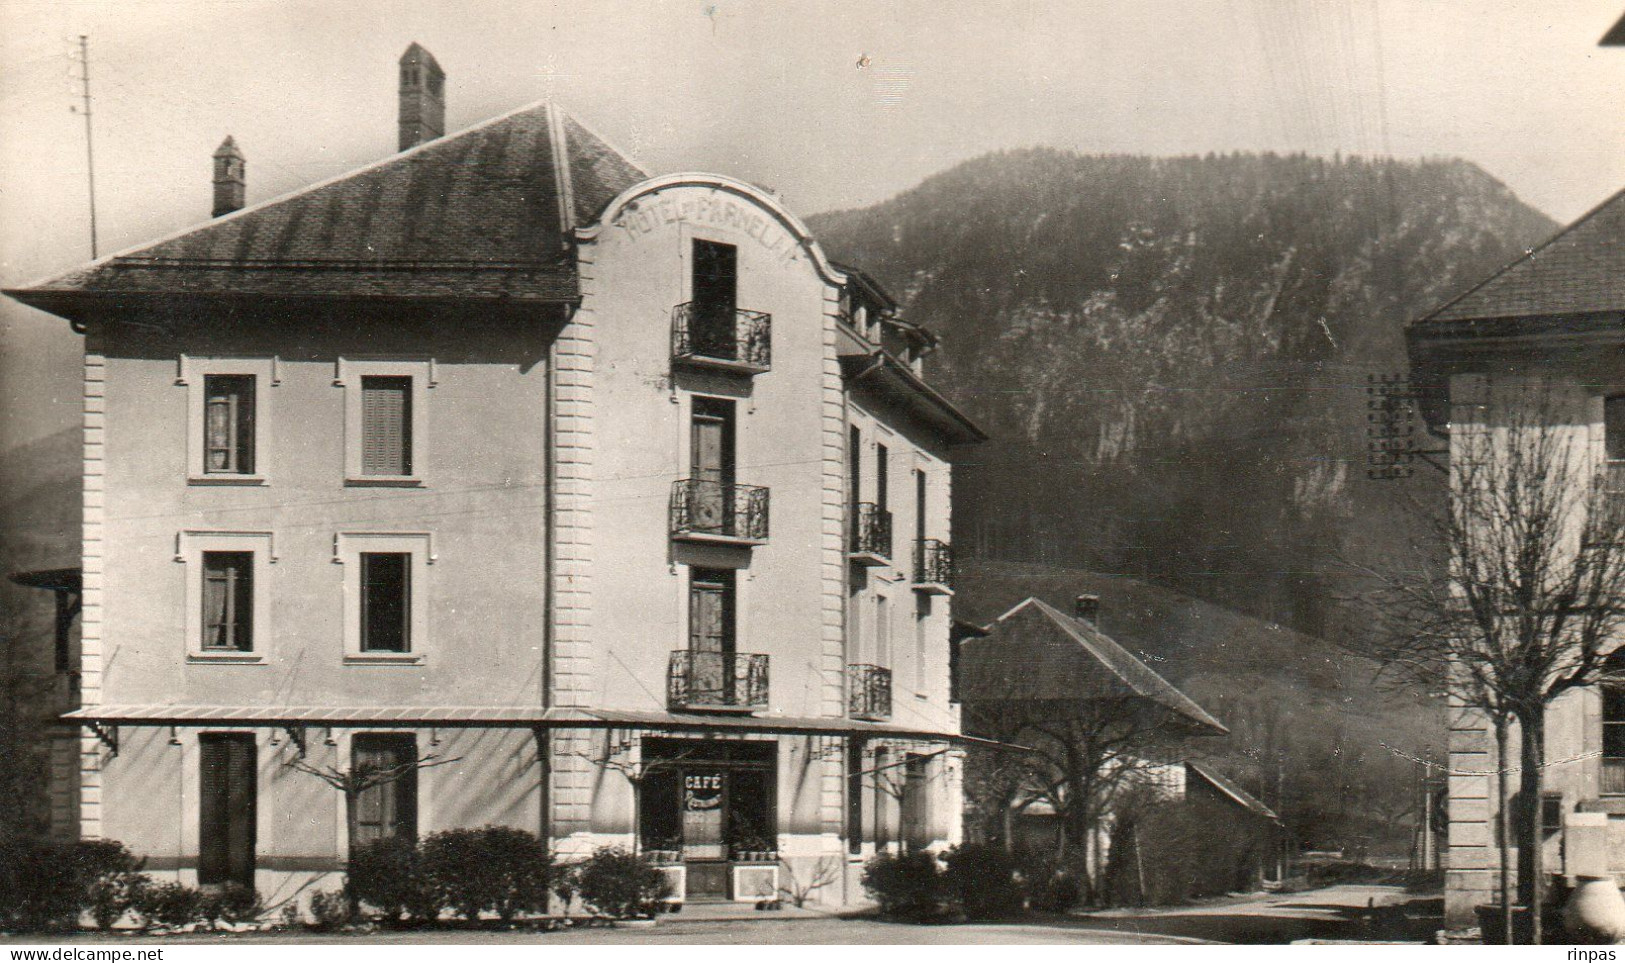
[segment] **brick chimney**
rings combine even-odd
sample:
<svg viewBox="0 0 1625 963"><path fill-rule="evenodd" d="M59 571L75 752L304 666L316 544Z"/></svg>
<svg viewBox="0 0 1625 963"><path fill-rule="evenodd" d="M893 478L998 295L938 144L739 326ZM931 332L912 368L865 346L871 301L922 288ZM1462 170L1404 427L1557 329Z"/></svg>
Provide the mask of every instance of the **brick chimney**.
<svg viewBox="0 0 1625 963"><path fill-rule="evenodd" d="M232 137L228 135L213 154L213 216L218 217L240 209L244 206L246 193L245 158Z"/></svg>
<svg viewBox="0 0 1625 963"><path fill-rule="evenodd" d="M1079 620L1098 627L1101 603L1099 595L1086 594L1075 597L1074 616Z"/></svg>
<svg viewBox="0 0 1625 963"><path fill-rule="evenodd" d="M400 58L399 117L399 149L403 151L442 136L444 132L444 73L431 53L414 41Z"/></svg>

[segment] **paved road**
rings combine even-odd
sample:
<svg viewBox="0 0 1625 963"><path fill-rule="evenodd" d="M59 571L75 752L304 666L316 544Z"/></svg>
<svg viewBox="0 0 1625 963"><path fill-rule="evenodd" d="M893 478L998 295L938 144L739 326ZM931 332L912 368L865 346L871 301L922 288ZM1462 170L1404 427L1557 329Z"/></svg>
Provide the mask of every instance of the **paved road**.
<svg viewBox="0 0 1625 963"><path fill-rule="evenodd" d="M1293 894L1261 894L1241 899L1219 901L1198 906L1156 910L1122 910L1079 916L1086 924L1138 935L1179 935L1226 943L1277 944L1303 939L1423 940L1442 924L1438 919L1407 918L1398 907L1413 899L1398 886L1350 884Z"/></svg>

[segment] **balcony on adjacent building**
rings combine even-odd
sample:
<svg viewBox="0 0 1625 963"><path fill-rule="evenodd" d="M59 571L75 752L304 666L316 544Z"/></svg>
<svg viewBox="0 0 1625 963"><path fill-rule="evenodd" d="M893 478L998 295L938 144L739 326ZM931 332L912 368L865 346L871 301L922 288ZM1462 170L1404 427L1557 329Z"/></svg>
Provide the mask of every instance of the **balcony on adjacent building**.
<svg viewBox="0 0 1625 963"><path fill-rule="evenodd" d="M849 715L855 719L873 721L884 721L890 718L892 710L892 673L889 668L864 664L848 665Z"/></svg>
<svg viewBox="0 0 1625 963"><path fill-rule="evenodd" d="M764 709L768 706L769 680L769 656L764 654L679 650L671 653L668 668L668 704L671 709L722 711L748 711Z"/></svg>
<svg viewBox="0 0 1625 963"><path fill-rule="evenodd" d="M952 586L954 576L954 564L951 545L938 539L917 539L915 545L913 587L918 592L935 595L953 595Z"/></svg>
<svg viewBox="0 0 1625 963"><path fill-rule="evenodd" d="M727 544L753 545L767 542L769 530L769 488L704 479L683 479L673 483L669 508L670 534L676 539Z"/></svg>
<svg viewBox="0 0 1625 963"><path fill-rule="evenodd" d="M851 523L849 557L853 563L870 566L888 565L892 556L892 514L871 503L859 503L855 507Z"/></svg>
<svg viewBox="0 0 1625 963"><path fill-rule="evenodd" d="M686 302L673 308L672 333L672 353L674 361L690 365L753 374L768 371L771 365L771 315L765 312L704 305L698 302Z"/></svg>

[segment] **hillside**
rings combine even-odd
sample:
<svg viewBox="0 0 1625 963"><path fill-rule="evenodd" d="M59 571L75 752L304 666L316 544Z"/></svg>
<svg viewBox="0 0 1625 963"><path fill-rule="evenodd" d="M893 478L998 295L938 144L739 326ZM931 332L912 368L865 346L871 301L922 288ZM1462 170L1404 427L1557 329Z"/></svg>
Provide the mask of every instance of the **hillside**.
<svg viewBox="0 0 1625 963"><path fill-rule="evenodd" d="M1079 593L1102 597L1101 628L1230 728L1229 736L1199 740L1192 750L1280 811L1314 844L1339 845L1363 837L1376 847L1404 854L1416 767L1388 747L1420 757L1443 749L1443 707L1384 685L1373 663L1347 657L1323 641L1134 579L1031 564L969 560L956 579L955 617L982 625L1031 595L1069 612Z"/></svg>
<svg viewBox="0 0 1625 963"><path fill-rule="evenodd" d="M811 218L812 227L835 257L865 266L944 340L928 374L993 434L995 441L961 457L956 470L955 533L960 552L1129 574L1317 635L1333 629L1333 557L1384 552L1408 527L1395 511L1397 488L1427 490L1438 478L1422 476L1397 486L1364 479L1366 375L1404 370L1402 325L1507 261L1555 227L1482 170L1461 161L1410 162L1239 155L1158 159L1036 149L993 154L959 165L882 204Z"/></svg>

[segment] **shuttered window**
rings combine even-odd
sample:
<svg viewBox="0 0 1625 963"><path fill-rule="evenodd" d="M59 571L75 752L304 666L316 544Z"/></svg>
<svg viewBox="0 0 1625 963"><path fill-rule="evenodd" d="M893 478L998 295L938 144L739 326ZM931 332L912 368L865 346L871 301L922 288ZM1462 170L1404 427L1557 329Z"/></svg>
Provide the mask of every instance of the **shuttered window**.
<svg viewBox="0 0 1625 963"><path fill-rule="evenodd" d="M204 449L204 471L208 474L252 474L254 470L254 375L209 375L204 378Z"/></svg>
<svg viewBox="0 0 1625 963"><path fill-rule="evenodd" d="M198 882L202 885L235 882L251 887L254 882L256 835L256 749L251 733L210 733L199 736L201 765L200 782Z"/></svg>
<svg viewBox="0 0 1625 963"><path fill-rule="evenodd" d="M365 552L360 554L361 606L361 651L410 653L410 591L411 553Z"/></svg>
<svg viewBox="0 0 1625 963"><path fill-rule="evenodd" d="M414 737L409 734L358 734L353 739L352 772L381 774L385 780L362 791L357 798L357 845L391 837L414 839L417 833L417 751Z"/></svg>
<svg viewBox="0 0 1625 963"><path fill-rule="evenodd" d="M402 376L364 376L361 380L361 414L362 474L370 476L404 476L412 474L412 443L411 378Z"/></svg>
<svg viewBox="0 0 1625 963"><path fill-rule="evenodd" d="M253 650L253 552L203 552L202 557L203 579L203 631L202 648L206 650L249 652Z"/></svg>

